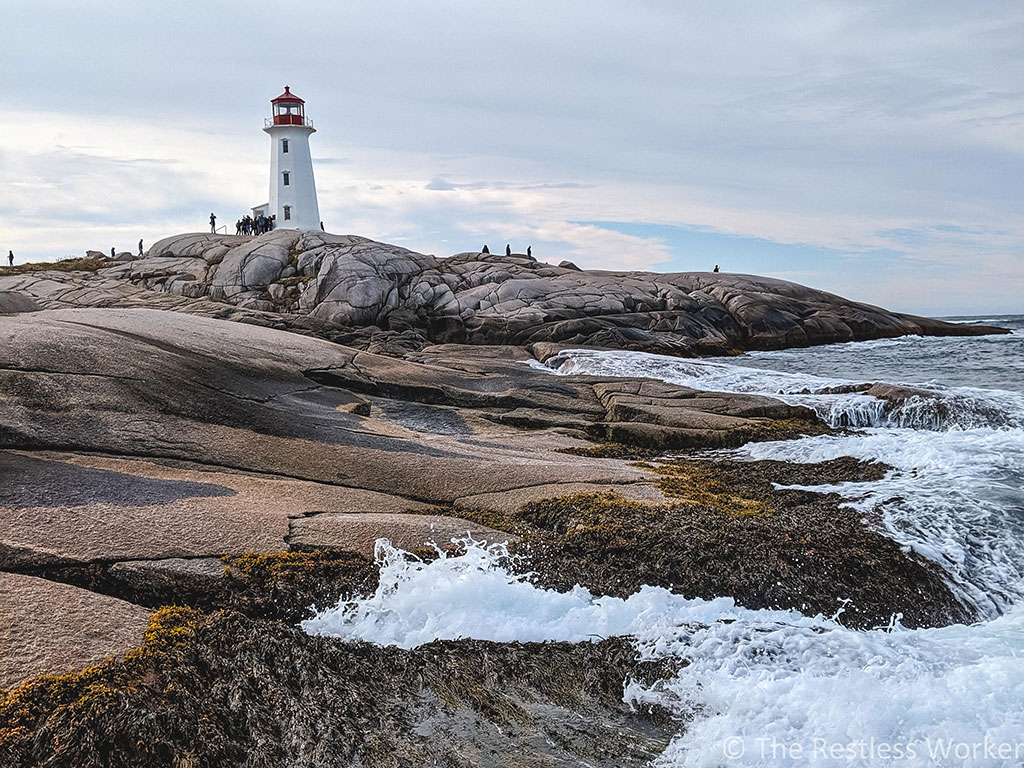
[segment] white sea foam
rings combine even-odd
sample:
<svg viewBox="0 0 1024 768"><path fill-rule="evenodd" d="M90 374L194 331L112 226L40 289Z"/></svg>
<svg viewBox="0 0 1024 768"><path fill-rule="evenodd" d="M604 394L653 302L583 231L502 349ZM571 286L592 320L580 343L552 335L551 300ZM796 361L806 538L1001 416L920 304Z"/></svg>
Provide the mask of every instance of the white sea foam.
<svg viewBox="0 0 1024 768"><path fill-rule="evenodd" d="M899 541L943 565L955 590L988 620L974 625L910 631L894 623L890 630L852 631L824 618L779 611L755 611L737 607L731 599L689 600L659 588L645 587L626 599L598 597L579 587L565 594L540 589L507 570L506 548L468 541L466 553L425 563L380 542L381 583L374 595L337 606L303 623L309 632L409 648L439 638L469 637L499 641L592 640L615 634L632 635L642 656L686 661L676 677L651 689L632 682L625 689L626 701L663 703L685 722L658 766L946 766L1015 766L1024 764L1024 603L1024 396L1013 392L932 386L933 395L894 405L858 394L805 395L849 381L705 360L682 360L638 353L571 351L552 361L560 373L653 377L699 389L770 394L811 407L834 425L872 427L856 433L746 446L733 454L740 460L773 459L813 463L843 456L887 462L896 469L881 481L811 489L836 492ZM868 343L880 348L919 350L933 340L903 338Z"/></svg>
<svg viewBox="0 0 1024 768"><path fill-rule="evenodd" d="M1016 611L982 626L949 626L941 629L856 632L840 628L750 621L683 629L670 637L641 638L641 646L650 657L679 656L691 662L665 688L652 692L633 685L626 695L639 701L661 700L683 717L695 709L699 710L655 766L793 766L816 765L877 766L1013 766L1024 760L1024 744L1014 756L1016 745L1024 739L1024 613ZM999 747L1010 759L988 759L984 746ZM835 750L836 758L823 757L822 750ZM959 759L967 748L976 758Z"/></svg>
<svg viewBox="0 0 1024 768"><path fill-rule="evenodd" d="M503 564L508 555L505 545L466 540L466 553L455 557L441 553L437 559L426 563L380 539L377 545L377 559L381 566L379 586L371 596L334 606L301 624L306 632L409 648L438 639L476 638L500 642L557 640L577 642L670 628L683 621L707 622L724 618L753 617L758 613L737 607L732 599L688 600L659 587L644 587L626 600L612 597L596 598L582 586L565 593L534 588L525 577L511 574ZM776 612L777 620L802 620L798 613Z"/></svg>
<svg viewBox="0 0 1024 768"><path fill-rule="evenodd" d="M736 456L802 462L819 462L843 456L882 461L899 469L881 482L820 489L841 491L863 512L879 511L889 535L942 565L957 593L984 616L997 616L1024 595L1024 461L1024 393L933 384L928 394L893 403L858 393L806 394L854 382L797 373L753 368L719 360L683 359L632 352L568 350L549 363L561 374L579 373L620 376L647 376L698 389L771 395L791 403L809 406L832 426L861 428L857 434L747 445ZM931 339L905 337L867 342L864 346L884 347L930 343Z"/></svg>
<svg viewBox="0 0 1024 768"><path fill-rule="evenodd" d="M793 441L748 444L733 454L740 458L814 463L849 455L865 461L879 460L897 469L879 482L811 487L822 492L836 492L854 500L852 504L864 513L878 512L890 536L943 566L957 594L987 617L1005 611L1024 594L1024 491L1021 480L1024 467L1024 429L983 429L936 432L901 429L872 429L851 435L811 437Z"/></svg>
<svg viewBox="0 0 1024 768"><path fill-rule="evenodd" d="M789 403L810 407L827 423L836 427L900 427L935 430L1012 426L1024 428L1024 393L966 387L917 386L928 394L893 403L856 392L828 394L814 394L824 390L847 387L864 382L743 366L737 363L705 359L686 359L636 352L568 350L550 359L544 368L560 375L578 374L625 377L649 377L700 390L771 395ZM881 339L863 344L888 345L911 344L917 336L898 339Z"/></svg>
<svg viewBox="0 0 1024 768"><path fill-rule="evenodd" d="M921 759L900 764L934 765L927 761L929 745L942 749L937 740L1009 742L1019 738L1024 722L1024 614L1014 612L982 626L909 631L896 626L893 631L854 632L827 620L781 611L755 611L736 607L731 599L689 600L660 588L645 587L627 599L597 598L581 587L565 594L539 588L504 568L505 548L468 541L466 553L424 563L381 542L377 553L383 565L381 584L375 594L323 613L302 625L309 632L408 648L440 638L473 638L500 641L588 641L611 635L633 635L643 658L672 657L689 663L671 680L649 689L631 680L624 693L627 702L659 702L689 722L657 764L662 766L803 765L808 761L760 751L770 741L812 749L818 740L841 745L859 741L910 745L921 751ZM877 759L841 760L842 765L878 765ZM743 744L743 755L723 751Z"/></svg>

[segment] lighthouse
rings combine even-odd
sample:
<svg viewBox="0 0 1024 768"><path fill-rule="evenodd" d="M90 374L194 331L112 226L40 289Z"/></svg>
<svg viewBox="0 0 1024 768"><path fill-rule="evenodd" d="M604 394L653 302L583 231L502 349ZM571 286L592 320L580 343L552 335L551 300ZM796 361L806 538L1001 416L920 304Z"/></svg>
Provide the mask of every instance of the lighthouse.
<svg viewBox="0 0 1024 768"><path fill-rule="evenodd" d="M275 229L320 229L320 218L308 137L316 131L305 113L305 102L285 87L283 93L272 100L272 117L266 119L264 131L271 136L271 161L269 191L269 203L253 209L255 216L260 213L273 218Z"/></svg>

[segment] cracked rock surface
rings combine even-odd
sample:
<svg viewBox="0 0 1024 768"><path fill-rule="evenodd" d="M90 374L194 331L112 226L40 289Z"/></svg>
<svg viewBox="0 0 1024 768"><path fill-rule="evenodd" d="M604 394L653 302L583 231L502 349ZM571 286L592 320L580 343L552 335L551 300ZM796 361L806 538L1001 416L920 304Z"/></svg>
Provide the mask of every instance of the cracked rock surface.
<svg viewBox="0 0 1024 768"><path fill-rule="evenodd" d="M810 419L807 413L767 398L715 399L695 391L634 380L602 381L593 377L552 377L525 364L525 349L476 347L472 356L446 346L426 348L406 361L357 350L314 337L178 312L109 308L45 310L0 316L0 564L0 571L68 579L57 598L89 586L91 569L104 573L104 584L130 583L135 593L160 593L166 583L189 580L199 591L216 576L218 558L230 554L330 547L372 556L373 540L385 536L410 549L468 533L489 540L515 540L514 535L443 514L447 507L502 510L545 497L614 489L631 498L661 499L650 474L623 461L563 453L632 425L703 434L711 441L746 439L744 431L771 425L774 419ZM7 610L4 615L27 637L53 630ZM39 659L9 677L40 672ZM52 671L63 669L65 656L56 653Z"/></svg>
<svg viewBox="0 0 1024 768"><path fill-rule="evenodd" d="M462 253L442 259L356 236L280 229L254 238L189 233L162 239L142 258L120 263L94 273L40 273L0 277L0 295L19 293L19 311L74 306L149 306L330 335L355 333L365 344L413 349L429 343L510 344L554 343L632 349L678 355L713 354L731 350L769 349L907 335L962 335L996 331L896 313L786 281L748 275L704 272L658 273L582 270L567 261L554 266L523 255Z"/></svg>
<svg viewBox="0 0 1024 768"><path fill-rule="evenodd" d="M831 499L776 489L776 485L874 476L853 459L829 469L808 464L793 478L770 464L730 466L728 460L637 464L635 459L830 431L811 411L767 397L705 392L646 379L550 375L534 365L574 343L687 354L912 333L975 331L894 314L779 281L728 275L609 273L546 265L527 258L465 254L442 260L356 237L278 231L255 239L191 235L161 241L148 255L93 272L37 272L0 277L0 690L43 673L61 674L0 692L0 765L409 765L623 765L648 763L678 728L653 712L632 711L622 703L623 684L640 671L628 639L573 644L434 643L409 651L306 635L292 625L311 611L366 594L379 583L373 543L382 537L427 559L465 533L530 554L538 585L624 596L645 583L708 599L726 594L749 606L828 609L855 590L864 627L901 610L919 624L938 624L960 615L937 568L904 551Z"/></svg>

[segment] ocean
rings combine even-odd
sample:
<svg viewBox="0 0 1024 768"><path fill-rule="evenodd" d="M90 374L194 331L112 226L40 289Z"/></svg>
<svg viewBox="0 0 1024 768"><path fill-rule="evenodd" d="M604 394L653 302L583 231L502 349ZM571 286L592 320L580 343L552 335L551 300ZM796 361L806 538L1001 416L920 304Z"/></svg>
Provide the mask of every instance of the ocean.
<svg viewBox="0 0 1024 768"><path fill-rule="evenodd" d="M307 631L410 648L438 638L472 637L499 641L588 640L615 634L633 635L638 653L647 658L675 657L687 663L673 680L648 688L633 682L623 692L628 702L656 702L679 714L679 733L655 766L946 766L1016 766L1024 764L1024 316L955 319L1013 328L1012 335L956 338L911 337L697 360L627 352L568 351L547 362L551 375L646 376L705 390L769 394L813 409L843 434L747 445L725 453L739 460L822 461L842 456L881 461L895 468L882 481L814 487L821 492L840 492L854 512L869 513L894 540L940 564L953 591L981 617L975 624L913 630L902 627L897 614L887 625L868 631L849 630L831 617L737 607L727 595L714 600L688 600L660 588L645 587L627 599L596 597L581 587L564 594L538 588L502 568L503 546L469 541L466 553L424 564L380 541L377 549L383 565L379 591L365 599L332 608L303 623ZM914 385L928 392L895 405L855 392L821 394L821 390L868 382Z"/></svg>

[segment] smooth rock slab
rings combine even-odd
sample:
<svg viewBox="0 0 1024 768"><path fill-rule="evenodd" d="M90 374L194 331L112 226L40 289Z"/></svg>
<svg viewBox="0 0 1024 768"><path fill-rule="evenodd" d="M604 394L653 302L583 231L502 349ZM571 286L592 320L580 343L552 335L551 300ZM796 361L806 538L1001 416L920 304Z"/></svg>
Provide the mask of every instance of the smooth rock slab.
<svg viewBox="0 0 1024 768"><path fill-rule="evenodd" d="M372 558L377 538L387 538L396 547L409 551L436 543L443 548L454 538L461 538L469 535L478 540L485 540L489 543L517 541L519 537L458 518L443 516L412 514L322 514L294 521L289 541L293 548L330 547L354 550Z"/></svg>
<svg viewBox="0 0 1024 768"><path fill-rule="evenodd" d="M466 510L477 510L482 509L507 514L513 514L526 504L546 499L564 496L585 494L613 493L632 501L643 502L649 504L666 504L670 502L660 490L649 484L641 483L611 484L587 483L556 483L515 489L498 493L486 493L464 497L456 500L455 507Z"/></svg>
<svg viewBox="0 0 1024 768"><path fill-rule="evenodd" d="M64 673L85 668L109 656L123 653L141 644L151 611L130 603L75 587L25 575L0 572L0 688L9 688L35 675Z"/></svg>
<svg viewBox="0 0 1024 768"><path fill-rule="evenodd" d="M285 550L291 518L323 511L351 512L400 512L428 507L424 504L371 491L302 481L168 467L146 461L81 456L47 452L0 452L0 476L11 480L0 485L0 567L10 568L87 561L116 561L232 554L249 551L270 552Z"/></svg>

